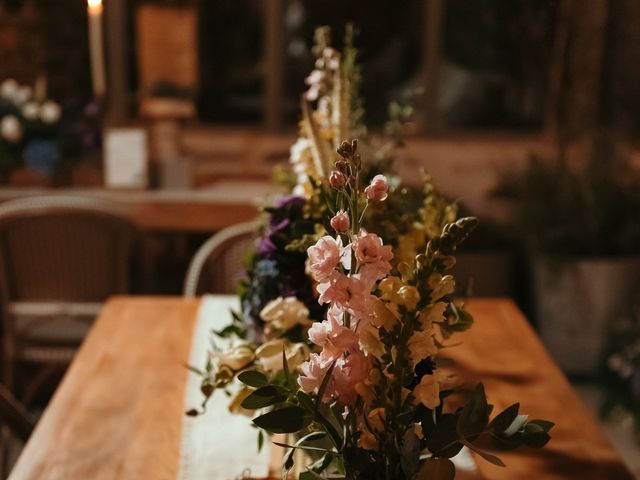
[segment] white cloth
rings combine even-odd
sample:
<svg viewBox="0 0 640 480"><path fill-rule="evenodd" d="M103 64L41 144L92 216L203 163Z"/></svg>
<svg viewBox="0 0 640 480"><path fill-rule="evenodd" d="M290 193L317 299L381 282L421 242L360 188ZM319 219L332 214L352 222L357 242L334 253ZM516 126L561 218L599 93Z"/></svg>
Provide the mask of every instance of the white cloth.
<svg viewBox="0 0 640 480"><path fill-rule="evenodd" d="M269 448L266 444L261 453L257 453L257 430L251 427L251 420L245 416L230 414L228 410L230 399L222 392L217 391L210 400L205 414L197 417L184 416L178 480L233 480L246 477L261 478L268 476L269 462ZM231 318L230 309L238 309L238 297L212 295L203 297L194 329L189 365L199 368L205 365L211 331L220 329L230 323ZM201 378L194 373L189 373L185 395L185 410L199 407L203 398L200 388ZM218 345L225 345L222 341L215 340Z"/></svg>

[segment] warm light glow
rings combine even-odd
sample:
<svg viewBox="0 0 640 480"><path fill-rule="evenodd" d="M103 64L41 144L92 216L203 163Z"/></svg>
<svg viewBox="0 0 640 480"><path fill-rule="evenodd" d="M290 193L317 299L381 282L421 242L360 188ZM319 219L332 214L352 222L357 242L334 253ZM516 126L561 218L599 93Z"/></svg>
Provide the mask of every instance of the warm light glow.
<svg viewBox="0 0 640 480"><path fill-rule="evenodd" d="M102 11L102 0L87 0L88 9L90 13L101 13Z"/></svg>

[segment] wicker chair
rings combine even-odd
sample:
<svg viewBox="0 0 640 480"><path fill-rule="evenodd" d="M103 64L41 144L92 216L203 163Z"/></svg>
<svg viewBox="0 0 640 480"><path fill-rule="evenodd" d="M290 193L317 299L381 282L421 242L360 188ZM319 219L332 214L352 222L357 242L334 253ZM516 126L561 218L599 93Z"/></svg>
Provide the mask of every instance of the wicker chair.
<svg viewBox="0 0 640 480"><path fill-rule="evenodd" d="M34 427L34 422L31 416L26 409L11 393L7 388L0 384L0 478L6 478L12 458L15 456L14 448L19 446L14 439L18 440L23 443L26 443Z"/></svg>
<svg viewBox="0 0 640 480"><path fill-rule="evenodd" d="M215 234L202 245L192 259L185 280L183 294L187 297L193 297L205 293L213 293L228 294L235 293L236 284L243 274L243 263L248 252L252 249L258 236L260 225L258 220L234 225Z"/></svg>
<svg viewBox="0 0 640 480"><path fill-rule="evenodd" d="M4 381L8 388L13 389L15 366L20 361L46 367L33 379L23 398L27 404L41 382L54 370L67 365L108 295L130 292L131 263L138 234L136 226L109 203L83 197L43 196L10 201L0 205L0 290L3 320L3 371Z"/></svg>

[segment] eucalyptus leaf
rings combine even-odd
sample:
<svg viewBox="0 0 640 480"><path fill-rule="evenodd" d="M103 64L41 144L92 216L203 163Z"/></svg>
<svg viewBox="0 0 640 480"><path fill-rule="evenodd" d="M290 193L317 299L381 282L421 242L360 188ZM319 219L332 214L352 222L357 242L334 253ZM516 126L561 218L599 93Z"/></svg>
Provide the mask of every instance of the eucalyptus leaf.
<svg viewBox="0 0 640 480"><path fill-rule="evenodd" d="M500 433L504 432L513 422L516 418L518 414L520 405L519 403L515 403L503 411L499 414L490 422L489 427L494 431Z"/></svg>
<svg viewBox="0 0 640 480"><path fill-rule="evenodd" d="M296 395L300 406L306 409L311 412L315 412L315 405L312 398L306 393L301 390L299 390Z"/></svg>
<svg viewBox="0 0 640 480"><path fill-rule="evenodd" d="M255 410L280 403L284 402L288 397L288 392L285 388L275 385L267 385L262 387L261 387L254 391L241 402L241 406L246 409Z"/></svg>
<svg viewBox="0 0 640 480"><path fill-rule="evenodd" d="M247 385L255 388L259 388L268 385L268 380L266 376L261 372L253 370L248 370L239 374L237 378L241 382Z"/></svg>
<svg viewBox="0 0 640 480"><path fill-rule="evenodd" d="M307 427L311 423L313 418L311 414L301 407L295 406L289 406L271 411L253 419L253 421L258 427L272 433L295 433Z"/></svg>

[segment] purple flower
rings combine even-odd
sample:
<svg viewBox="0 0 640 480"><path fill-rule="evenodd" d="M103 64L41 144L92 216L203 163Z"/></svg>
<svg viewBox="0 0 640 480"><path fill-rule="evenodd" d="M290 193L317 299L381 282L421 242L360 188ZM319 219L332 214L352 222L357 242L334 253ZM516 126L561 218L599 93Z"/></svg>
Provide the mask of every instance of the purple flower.
<svg viewBox="0 0 640 480"><path fill-rule="evenodd" d="M298 203L304 204L306 201L305 197L291 194L292 195L287 195L282 197L278 200L276 204L276 208L283 208L293 203Z"/></svg>
<svg viewBox="0 0 640 480"><path fill-rule="evenodd" d="M273 242L269 236L265 236L260 239L257 246L257 253L261 256L265 256L273 253L277 250L277 246Z"/></svg>

